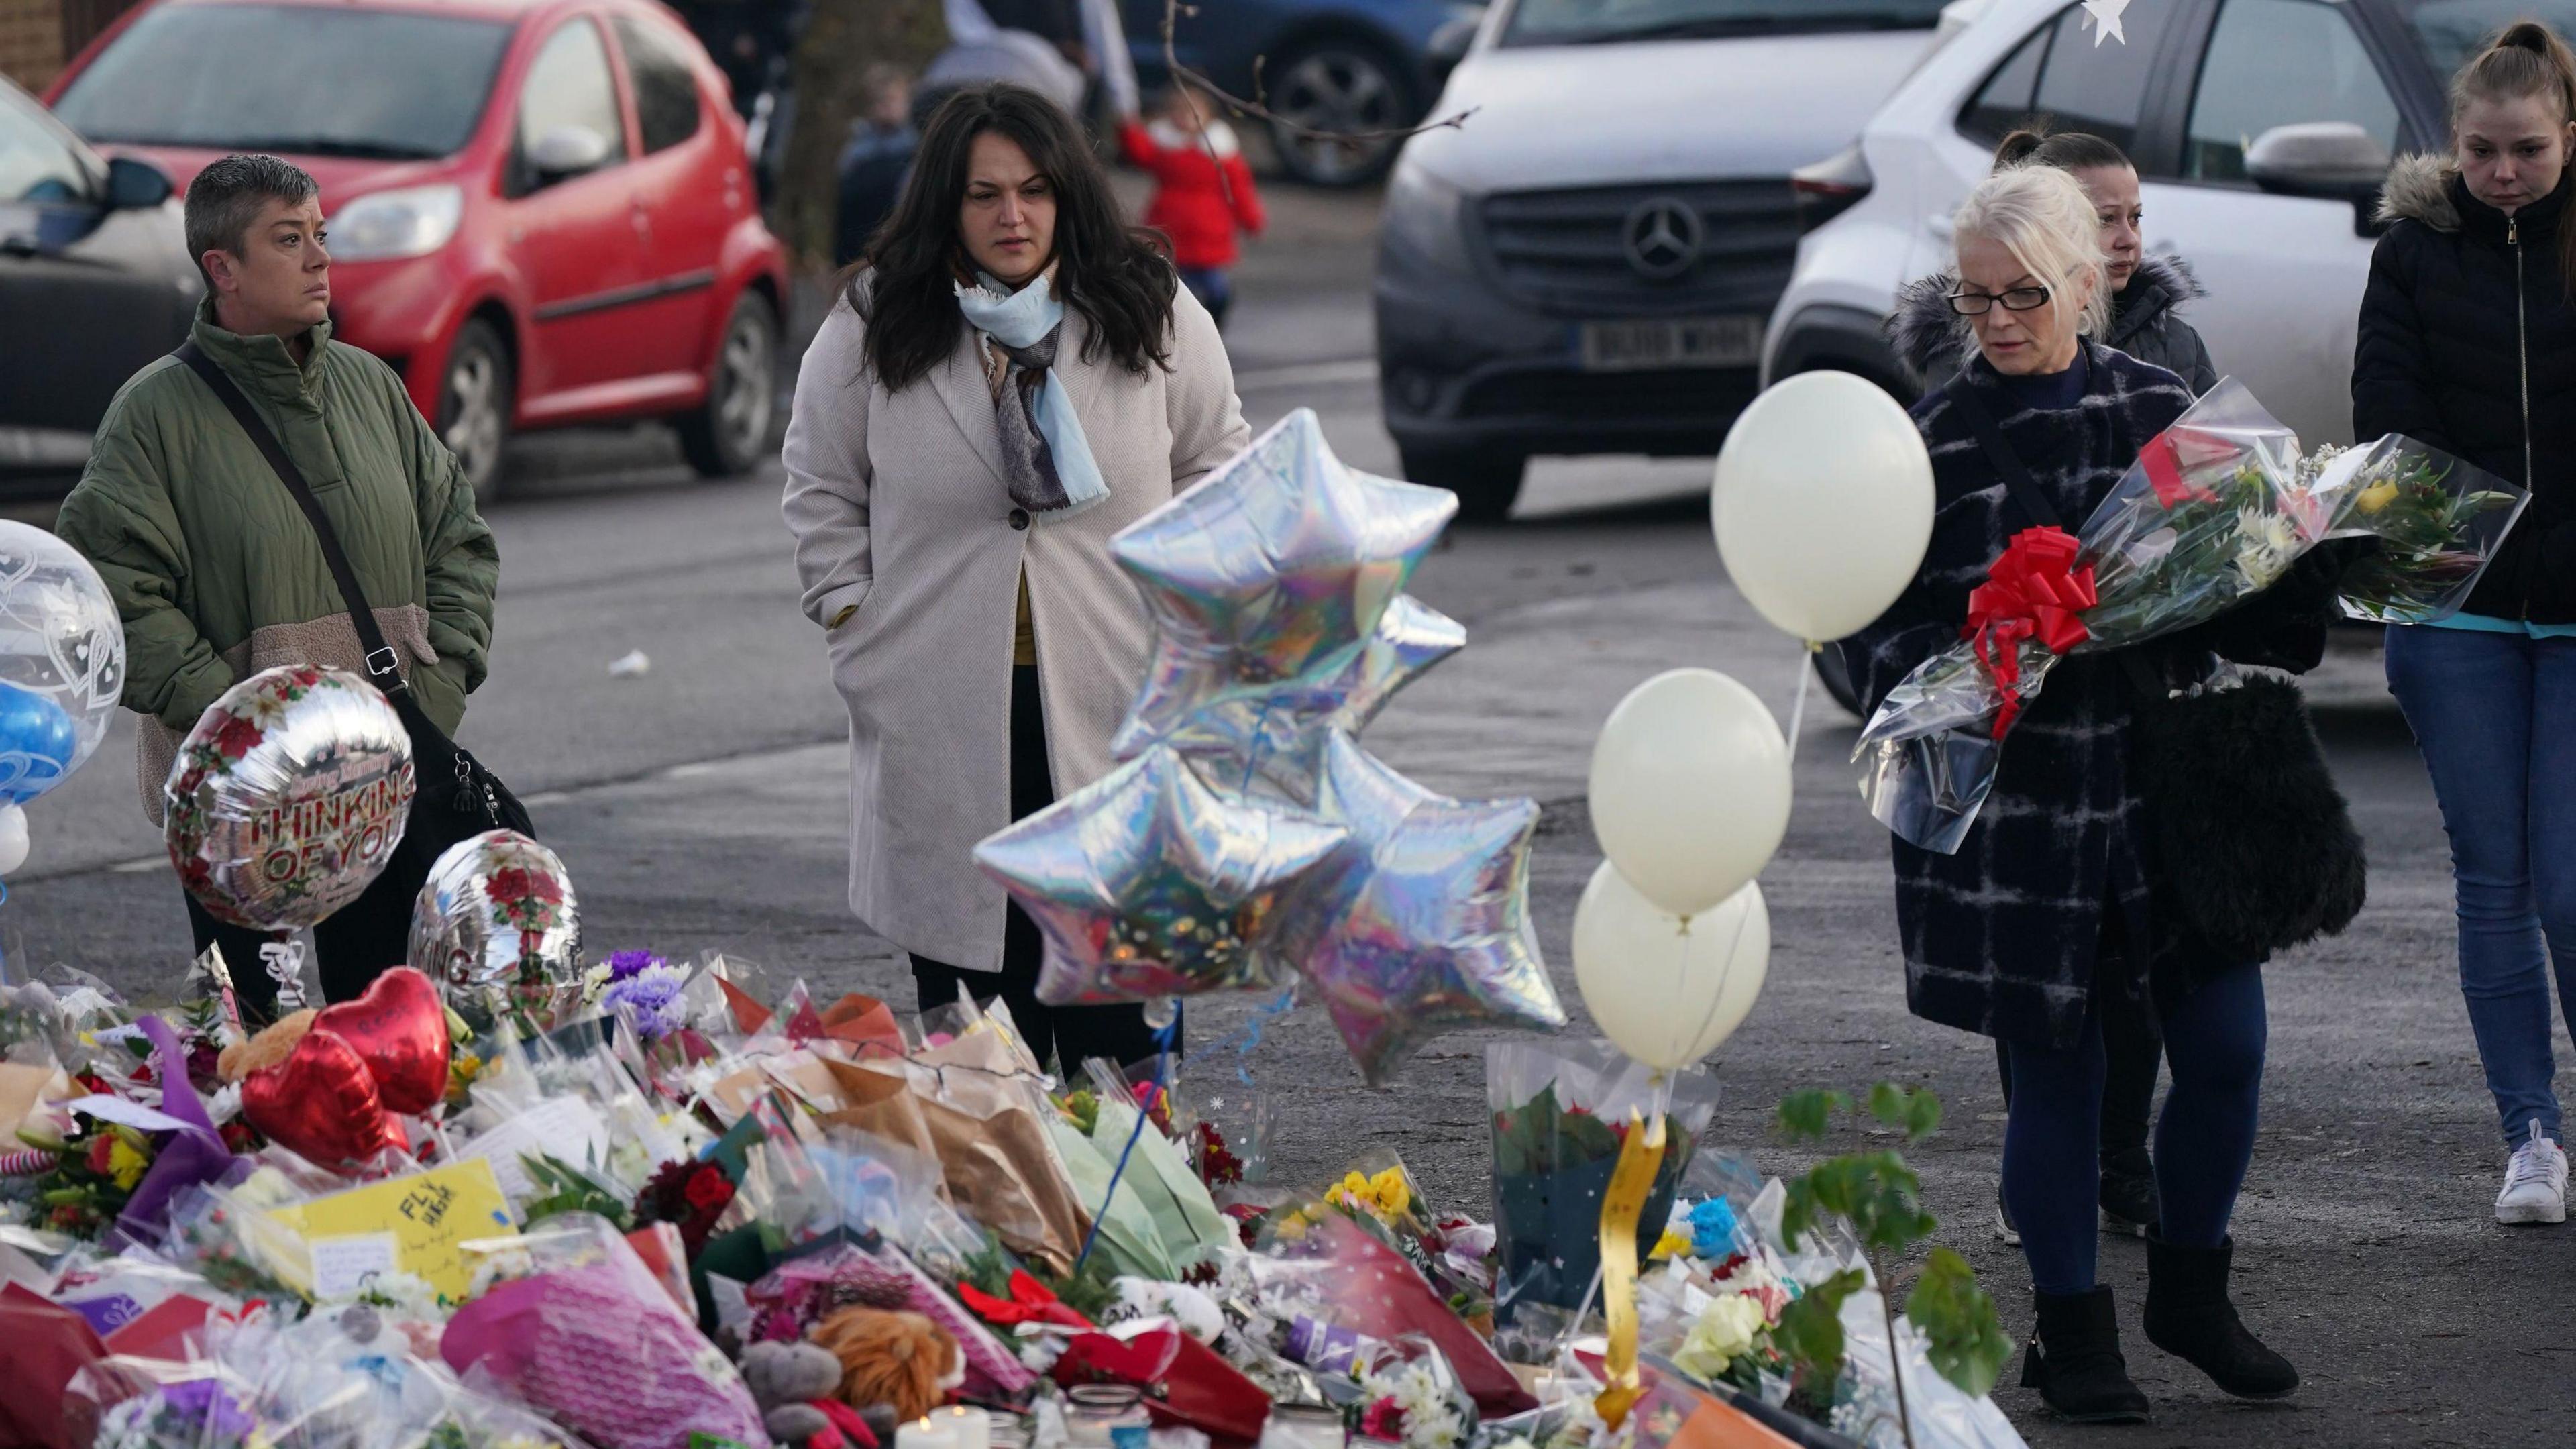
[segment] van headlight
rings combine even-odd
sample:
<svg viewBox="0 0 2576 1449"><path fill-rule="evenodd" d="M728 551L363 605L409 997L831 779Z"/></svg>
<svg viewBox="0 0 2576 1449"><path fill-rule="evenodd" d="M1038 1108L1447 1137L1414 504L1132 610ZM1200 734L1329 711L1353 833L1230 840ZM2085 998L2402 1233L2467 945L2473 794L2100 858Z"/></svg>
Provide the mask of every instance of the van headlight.
<svg viewBox="0 0 2576 1449"><path fill-rule="evenodd" d="M1382 240L1400 247L1417 260L1436 269L1464 272L1473 267L1465 236L1465 192L1408 160L1400 160L1388 183L1381 216Z"/></svg>
<svg viewBox="0 0 2576 1449"><path fill-rule="evenodd" d="M336 260L357 261L402 259L428 255L446 245L456 234L462 217L462 189L454 185L434 185L375 193L348 203L328 224L328 250Z"/></svg>

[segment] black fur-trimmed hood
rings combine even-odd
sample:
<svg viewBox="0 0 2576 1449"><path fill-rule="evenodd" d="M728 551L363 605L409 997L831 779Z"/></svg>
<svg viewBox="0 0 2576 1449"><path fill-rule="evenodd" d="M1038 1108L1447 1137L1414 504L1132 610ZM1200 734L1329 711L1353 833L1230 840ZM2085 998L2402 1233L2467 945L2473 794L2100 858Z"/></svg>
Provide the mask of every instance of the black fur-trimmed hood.
<svg viewBox="0 0 2576 1449"><path fill-rule="evenodd" d="M2398 158L2390 170L2375 217L2383 224L2410 219L2438 232L2453 233L2461 229L2461 217L2449 187L2457 171L2445 157L2429 154L2414 154Z"/></svg>
<svg viewBox="0 0 2576 1449"><path fill-rule="evenodd" d="M1963 359L1972 345L1968 320L1949 310L1948 295L1956 284L1955 272L1945 270L1903 286L1884 330L1895 356L1922 377ZM2142 257L2129 288L2119 295L2110 343L2163 313L2178 310L2184 303L2208 296L2186 261L2176 256L2150 255Z"/></svg>

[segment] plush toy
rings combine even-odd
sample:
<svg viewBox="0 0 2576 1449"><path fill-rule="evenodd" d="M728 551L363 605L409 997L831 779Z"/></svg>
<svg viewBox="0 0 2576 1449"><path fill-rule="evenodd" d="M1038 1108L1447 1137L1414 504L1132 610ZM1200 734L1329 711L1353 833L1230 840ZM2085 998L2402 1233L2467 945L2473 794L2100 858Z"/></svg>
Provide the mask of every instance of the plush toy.
<svg viewBox="0 0 2576 1449"><path fill-rule="evenodd" d="M741 1372L763 1414L763 1425L775 1443L788 1449L879 1449L879 1435L850 1407L832 1398L844 1375L840 1363L829 1351L808 1342L762 1342L753 1344L743 1355Z"/></svg>
<svg viewBox="0 0 2576 1449"><path fill-rule="evenodd" d="M1185 1333L1203 1343L1213 1343L1225 1332L1226 1318L1214 1299L1193 1286L1122 1275L1113 1281L1117 1299L1100 1315L1104 1325L1156 1317L1171 1317Z"/></svg>
<svg viewBox="0 0 2576 1449"><path fill-rule="evenodd" d="M239 1082L258 1070L283 1063L296 1045L311 1029L318 1013L315 1009L307 1008L292 1013L245 1040L224 1048L218 1058L218 1075L225 1083Z"/></svg>
<svg viewBox="0 0 2576 1449"><path fill-rule="evenodd" d="M930 1319L917 1313L851 1306L825 1317L812 1331L811 1340L830 1352L840 1365L839 1398L854 1408L890 1406L898 1423L921 1418L942 1401L947 1390L963 1381L963 1360L953 1336Z"/></svg>

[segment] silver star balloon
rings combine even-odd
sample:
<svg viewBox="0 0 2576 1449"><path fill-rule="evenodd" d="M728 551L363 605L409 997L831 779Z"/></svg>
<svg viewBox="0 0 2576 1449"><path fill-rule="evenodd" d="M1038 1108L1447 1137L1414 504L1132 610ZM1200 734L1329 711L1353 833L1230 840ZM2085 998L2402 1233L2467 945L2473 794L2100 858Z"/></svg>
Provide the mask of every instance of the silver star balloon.
<svg viewBox="0 0 2576 1449"><path fill-rule="evenodd" d="M1304 913L1286 944L1318 992L1369 1084L1382 1084L1425 1038L1457 1028L1506 1027L1553 1030L1568 1021L1541 958L1528 908L1529 861L1540 808L1532 801L1460 802L1429 792L1363 752L1347 735L1335 731L1326 742L1318 794L1318 814L1349 829L1352 838L1334 870L1337 910Z"/></svg>
<svg viewBox="0 0 2576 1449"><path fill-rule="evenodd" d="M1368 681L1362 658L1415 568L1457 509L1453 493L1358 473L1335 458L1312 411L1299 408L1203 483L1122 532L1112 543L1114 556L1138 581L1155 624L1155 648L1142 689L1112 744L1120 758L1133 758L1157 742L1194 754L1229 753L1255 771L1279 731L1313 731ZM1410 674L1381 678L1378 703Z"/></svg>
<svg viewBox="0 0 2576 1449"><path fill-rule="evenodd" d="M1349 831L1298 811L1227 799L1208 787L1175 751L1157 749L979 844L974 861L1010 894L1039 926L1048 942L1037 995L1051 1004L1095 1004L1278 985L1289 971L1276 946L1282 932L1305 925L1301 914L1329 902L1315 892L1317 868L1348 840Z"/></svg>
<svg viewBox="0 0 2576 1449"><path fill-rule="evenodd" d="M1465 627L1409 595L1401 594L1385 610L1375 631L1339 670L1322 677L1280 684L1265 694L1228 690L1220 693L1160 742L1189 756L1218 788L1259 793L1310 806L1314 800L1326 738L1336 728L1357 736L1401 689L1465 645Z"/></svg>

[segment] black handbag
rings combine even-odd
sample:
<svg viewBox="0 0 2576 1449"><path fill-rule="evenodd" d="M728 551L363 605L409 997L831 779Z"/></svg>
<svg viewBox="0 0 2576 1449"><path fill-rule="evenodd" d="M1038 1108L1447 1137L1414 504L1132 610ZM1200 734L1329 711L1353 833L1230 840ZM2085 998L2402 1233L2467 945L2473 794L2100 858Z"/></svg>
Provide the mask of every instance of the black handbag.
<svg viewBox="0 0 2576 1449"><path fill-rule="evenodd" d="M2160 910L2189 927L2216 963L2259 962L2273 952L2346 929L2366 901L2367 868L2363 844L2324 757L2299 690L2275 677L2251 676L2237 686L2176 695L2138 647L2113 652L2136 694L2129 763L2154 852L2154 896ZM1968 385L1955 385L1947 392L2022 511L2039 526L2065 526L2049 500Z"/></svg>
<svg viewBox="0 0 2576 1449"><path fill-rule="evenodd" d="M174 353L202 378L236 419L296 501L310 523L365 653L366 674L400 714L411 742L417 787L404 836L385 875L426 877L429 867L452 845L492 830L505 829L533 837L533 824L524 806L502 781L465 748L455 743L421 708L402 673L400 657L385 638L334 529L296 465L232 379L191 340Z"/></svg>

